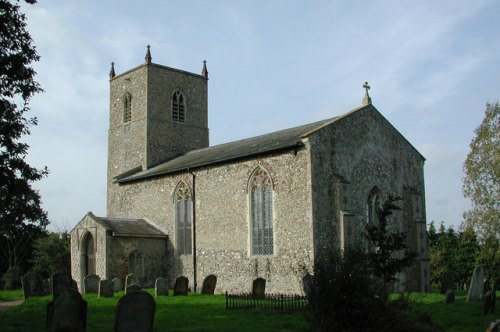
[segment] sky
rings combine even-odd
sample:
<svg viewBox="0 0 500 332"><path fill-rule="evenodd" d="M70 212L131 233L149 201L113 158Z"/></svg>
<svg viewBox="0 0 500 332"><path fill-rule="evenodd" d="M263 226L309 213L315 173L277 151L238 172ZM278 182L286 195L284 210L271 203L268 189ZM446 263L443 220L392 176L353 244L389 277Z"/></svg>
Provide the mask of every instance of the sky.
<svg viewBox="0 0 500 332"><path fill-rule="evenodd" d="M22 4L22 11L26 13L28 26L41 60L34 64L38 80L45 92L34 96L30 103L31 115L38 117L39 123L25 139L31 147L27 159L32 166L50 168L49 176L32 185L41 192L44 209L48 212L51 231L69 231L90 211L99 216L106 216L107 131L109 124L109 64L114 61L117 75L143 63L147 44L151 45L152 62L200 74L205 59L209 73L209 113L210 145L215 145L337 116L361 105L364 94L363 83L368 80L373 104L426 158L425 175L427 220L458 228L470 203L462 194L463 163L476 127L482 122L486 102L500 100L500 0L340 1L251 0L247 1L109 1L97 0L75 1L40 1L34 5Z"/></svg>

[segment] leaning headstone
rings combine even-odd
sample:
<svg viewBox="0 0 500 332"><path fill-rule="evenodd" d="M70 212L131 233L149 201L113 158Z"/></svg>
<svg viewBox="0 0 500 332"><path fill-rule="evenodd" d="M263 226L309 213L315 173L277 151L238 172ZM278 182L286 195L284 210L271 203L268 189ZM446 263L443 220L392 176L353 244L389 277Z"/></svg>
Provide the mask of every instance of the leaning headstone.
<svg viewBox="0 0 500 332"><path fill-rule="evenodd" d="M189 282L187 277L182 276L177 278L174 287L174 291L173 295L175 296L182 295L187 295L188 291L188 284Z"/></svg>
<svg viewBox="0 0 500 332"><path fill-rule="evenodd" d="M486 292L483 298L483 314L486 315L494 312L495 302L495 295L491 290Z"/></svg>
<svg viewBox="0 0 500 332"><path fill-rule="evenodd" d="M455 302L455 292L452 290L448 290L445 297L445 304L451 304Z"/></svg>
<svg viewBox="0 0 500 332"><path fill-rule="evenodd" d="M81 294L72 289L66 289L58 292L54 297L52 301L47 304L47 310L46 331L51 332L69 331L74 332L86 332L87 302L82 299Z"/></svg>
<svg viewBox="0 0 500 332"><path fill-rule="evenodd" d="M127 332L131 332L140 331L149 332L153 331L153 327L155 311L155 303L154 299L150 294L143 291L128 293L121 298L118 302L116 309L114 331Z"/></svg>
<svg viewBox="0 0 500 332"><path fill-rule="evenodd" d="M125 290L125 294L127 294L135 292L139 292L141 291L141 287L139 285L135 284L132 284L128 286Z"/></svg>
<svg viewBox="0 0 500 332"><path fill-rule="evenodd" d="M468 293L467 300L468 302L472 300L480 300L482 292L484 277L483 267L481 266L476 266L474 270L473 274Z"/></svg>
<svg viewBox="0 0 500 332"><path fill-rule="evenodd" d="M119 278L116 278L112 279L112 280L114 288L114 292L118 292L123 290L123 283L122 279Z"/></svg>
<svg viewBox="0 0 500 332"><path fill-rule="evenodd" d="M252 293L255 298L264 298L265 296L265 290L266 280L262 278L258 278L253 281Z"/></svg>
<svg viewBox="0 0 500 332"><path fill-rule="evenodd" d="M139 281L135 274L128 274L125 279L125 289L130 285L135 284L139 285Z"/></svg>
<svg viewBox="0 0 500 332"><path fill-rule="evenodd" d="M155 295L156 297L161 296L168 296L168 282L166 278L163 278L159 277L161 278L157 278L155 282Z"/></svg>
<svg viewBox="0 0 500 332"><path fill-rule="evenodd" d="M202 291L201 293L205 295L213 295L215 291L217 281L217 277L214 275L209 275L204 279L202 287Z"/></svg>
<svg viewBox="0 0 500 332"><path fill-rule="evenodd" d="M54 297L64 290L73 289L73 280L69 274L60 272L62 273L56 273L52 276L51 281L52 279L52 289L51 293L52 293Z"/></svg>
<svg viewBox="0 0 500 332"><path fill-rule="evenodd" d="M91 275L87 275L84 279L84 293L95 293L97 294L99 289L99 285L100 277L94 274L89 274Z"/></svg>
<svg viewBox="0 0 500 332"><path fill-rule="evenodd" d="M44 293L43 280L42 276L38 273L34 271L30 271L23 276L21 280L24 298L26 301L29 297L46 295Z"/></svg>
<svg viewBox="0 0 500 332"><path fill-rule="evenodd" d="M113 297L114 295L114 287L112 281L110 280L104 279L106 280L100 280L99 283L99 288L98 297Z"/></svg>

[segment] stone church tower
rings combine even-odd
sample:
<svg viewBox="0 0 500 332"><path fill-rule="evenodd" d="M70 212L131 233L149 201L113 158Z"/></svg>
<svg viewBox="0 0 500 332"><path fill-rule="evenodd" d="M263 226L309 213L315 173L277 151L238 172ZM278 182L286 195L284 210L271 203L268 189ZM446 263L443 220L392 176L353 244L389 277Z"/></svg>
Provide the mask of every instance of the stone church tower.
<svg viewBox="0 0 500 332"><path fill-rule="evenodd" d="M117 185L113 181L141 170L145 170L174 158L184 153L209 146L208 117L208 74L205 61L201 75L152 63L152 57L148 46L144 64L116 76L113 63L110 73L110 124L108 136L108 216L115 216L109 200Z"/></svg>

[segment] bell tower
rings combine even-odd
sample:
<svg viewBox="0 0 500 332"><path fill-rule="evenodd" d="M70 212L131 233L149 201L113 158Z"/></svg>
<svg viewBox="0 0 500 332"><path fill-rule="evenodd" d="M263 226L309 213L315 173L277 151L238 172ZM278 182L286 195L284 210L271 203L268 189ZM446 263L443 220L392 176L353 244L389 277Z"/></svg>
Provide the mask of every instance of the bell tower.
<svg viewBox="0 0 500 332"><path fill-rule="evenodd" d="M148 45L144 63L116 76L113 62L110 73L110 111L108 141L108 215L110 215L110 197L117 184L112 181L119 177L152 167L195 149L203 148L209 146L208 123L208 72L204 61L201 75L157 64L152 63L151 51Z"/></svg>

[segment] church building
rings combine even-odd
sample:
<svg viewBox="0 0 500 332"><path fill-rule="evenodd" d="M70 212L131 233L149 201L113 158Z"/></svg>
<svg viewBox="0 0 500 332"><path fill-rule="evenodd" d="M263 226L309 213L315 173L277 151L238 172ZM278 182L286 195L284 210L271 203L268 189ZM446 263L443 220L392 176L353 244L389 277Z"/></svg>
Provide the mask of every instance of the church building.
<svg viewBox="0 0 500 332"><path fill-rule="evenodd" d="M410 250L419 254L415 264L399 276L398 288L424 292L430 289L425 207L424 158L373 106L365 83L366 92L361 106L342 115L263 135L214 146L209 146L208 111L208 71L204 61L201 75L153 63L148 45L145 63L116 76L113 64L110 74L110 101L107 182L107 216L97 216L90 212L71 230L71 273L81 289L84 276L95 273L102 279L122 278L134 272L143 287L152 287L157 277L168 278L171 287L179 276L188 277L190 290L198 292L207 276L216 280L216 292L251 292L254 280L265 280L266 293L303 294L303 270L312 271L316 260L364 239L364 225L376 222L376 210L390 196L401 196L400 208L389 221L391 229L405 233Z"/></svg>

